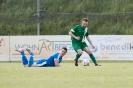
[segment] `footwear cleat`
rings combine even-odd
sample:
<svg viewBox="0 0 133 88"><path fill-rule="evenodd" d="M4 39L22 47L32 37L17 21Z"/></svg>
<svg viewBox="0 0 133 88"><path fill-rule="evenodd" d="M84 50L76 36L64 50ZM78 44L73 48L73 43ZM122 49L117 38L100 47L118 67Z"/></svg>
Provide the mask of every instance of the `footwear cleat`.
<svg viewBox="0 0 133 88"><path fill-rule="evenodd" d="M24 51L25 50L21 48L17 48L15 51L21 52L20 53Z"/></svg>
<svg viewBox="0 0 133 88"><path fill-rule="evenodd" d="M78 62L79 61L75 60L74 61L75 66L78 66Z"/></svg>
<svg viewBox="0 0 133 88"><path fill-rule="evenodd" d="M31 50L27 48L26 51L30 53L31 55L32 51Z"/></svg>
<svg viewBox="0 0 133 88"><path fill-rule="evenodd" d="M98 64L97 64L94 66L102 66Z"/></svg>

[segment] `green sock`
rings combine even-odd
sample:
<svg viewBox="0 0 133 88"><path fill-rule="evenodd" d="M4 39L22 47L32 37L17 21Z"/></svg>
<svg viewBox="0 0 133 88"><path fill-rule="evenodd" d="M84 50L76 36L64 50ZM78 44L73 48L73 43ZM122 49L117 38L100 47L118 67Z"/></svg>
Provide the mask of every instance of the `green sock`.
<svg viewBox="0 0 133 88"><path fill-rule="evenodd" d="M92 53L90 54L89 55L95 65L97 64L96 60Z"/></svg>
<svg viewBox="0 0 133 88"><path fill-rule="evenodd" d="M76 60L78 60L81 55L77 54L76 55L75 61Z"/></svg>

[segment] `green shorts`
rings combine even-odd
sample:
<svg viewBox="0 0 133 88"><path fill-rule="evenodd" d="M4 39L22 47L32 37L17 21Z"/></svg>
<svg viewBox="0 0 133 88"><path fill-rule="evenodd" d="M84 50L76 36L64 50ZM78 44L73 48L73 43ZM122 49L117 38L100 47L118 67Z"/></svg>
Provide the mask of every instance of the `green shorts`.
<svg viewBox="0 0 133 88"><path fill-rule="evenodd" d="M80 49L82 50L86 47L88 47L88 45L84 42L80 43L73 43L72 45L75 51L76 51Z"/></svg>

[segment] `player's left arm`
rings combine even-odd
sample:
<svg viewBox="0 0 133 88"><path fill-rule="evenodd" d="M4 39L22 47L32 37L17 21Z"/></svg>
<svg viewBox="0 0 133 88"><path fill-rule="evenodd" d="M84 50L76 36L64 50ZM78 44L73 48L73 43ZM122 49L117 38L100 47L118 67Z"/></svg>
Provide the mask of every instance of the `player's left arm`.
<svg viewBox="0 0 133 88"><path fill-rule="evenodd" d="M55 67L60 67L60 65L57 59L54 59Z"/></svg>
<svg viewBox="0 0 133 88"><path fill-rule="evenodd" d="M90 36L86 36L86 38L92 47L92 48L96 48L95 47L92 43L89 37Z"/></svg>
<svg viewBox="0 0 133 88"><path fill-rule="evenodd" d="M87 27L87 33L85 35L88 42L89 42L93 49L96 47L92 44L92 43L89 37L89 29Z"/></svg>

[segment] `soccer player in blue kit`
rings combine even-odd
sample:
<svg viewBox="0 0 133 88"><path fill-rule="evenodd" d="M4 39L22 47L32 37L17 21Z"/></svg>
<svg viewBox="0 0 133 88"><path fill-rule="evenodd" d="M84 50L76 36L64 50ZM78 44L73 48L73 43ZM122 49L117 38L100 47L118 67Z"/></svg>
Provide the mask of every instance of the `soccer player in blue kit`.
<svg viewBox="0 0 133 88"><path fill-rule="evenodd" d="M33 52L29 49L26 49L26 51L28 51L30 55L29 60L29 62L27 58L28 57L26 57L24 52L25 50L21 48L14 50L20 52L22 56L22 62L25 68L26 67L60 67L60 64L58 64L62 62L62 58L67 52L67 48L66 47L62 47L60 51L60 52L55 53L50 56L49 58L43 58L34 63L34 56Z"/></svg>

